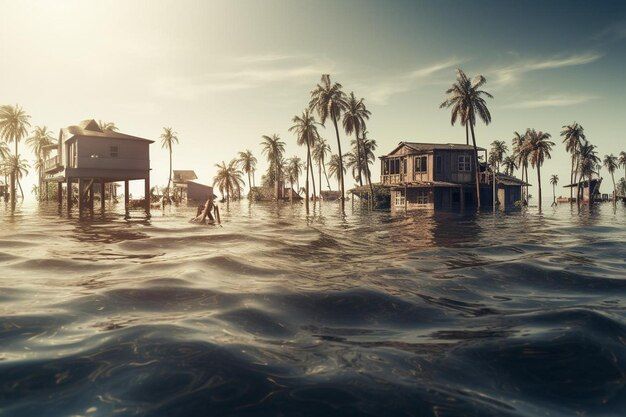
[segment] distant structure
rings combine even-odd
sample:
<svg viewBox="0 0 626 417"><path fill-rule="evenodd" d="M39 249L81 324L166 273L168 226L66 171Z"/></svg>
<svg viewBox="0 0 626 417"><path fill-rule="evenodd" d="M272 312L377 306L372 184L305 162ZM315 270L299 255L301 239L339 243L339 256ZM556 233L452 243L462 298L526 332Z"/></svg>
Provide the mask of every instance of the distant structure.
<svg viewBox="0 0 626 417"><path fill-rule="evenodd" d="M210 197L216 198L213 192L213 187L194 181L198 178L193 170L174 170L173 173L174 192L180 196L181 200L185 199L190 202L205 202Z"/></svg>
<svg viewBox="0 0 626 417"><path fill-rule="evenodd" d="M593 202L601 199L600 194L600 186L602 182L602 178L594 178L596 179L587 180L576 183L565 185L564 188L574 188L574 193L573 191L574 196L578 196L579 189L582 193L581 202L586 203ZM576 197L575 197L571 200L576 201ZM569 202L569 198L566 200Z"/></svg>
<svg viewBox="0 0 626 417"><path fill-rule="evenodd" d="M446 144L402 142L388 154L380 157L381 163L381 185L390 187L391 209L429 209L434 210L472 207L476 205L475 167L473 146L462 144ZM505 209L512 208L522 197L522 186L527 184L517 178L499 173L495 173L495 188L493 183L494 173L485 162L479 161L479 168L481 204L485 206L492 206L494 189L501 208ZM483 148L478 148L479 152L484 152L484 161L487 161L487 151Z"/></svg>
<svg viewBox="0 0 626 417"><path fill-rule="evenodd" d="M63 184L65 184L65 197L67 201L67 211L71 211L73 203L73 184L78 183L77 198L79 214L87 207L93 212L94 196L94 188L99 192L102 213L105 208L105 184L124 181L125 215L129 218L129 180L144 180L144 204L146 217L150 217L150 168L149 147L154 141L109 130L102 130L94 119L81 121L78 125L69 126L60 130L58 142L48 147L49 151L56 154L46 160L44 166L45 182L57 182L59 204L62 204L63 194Z"/></svg>

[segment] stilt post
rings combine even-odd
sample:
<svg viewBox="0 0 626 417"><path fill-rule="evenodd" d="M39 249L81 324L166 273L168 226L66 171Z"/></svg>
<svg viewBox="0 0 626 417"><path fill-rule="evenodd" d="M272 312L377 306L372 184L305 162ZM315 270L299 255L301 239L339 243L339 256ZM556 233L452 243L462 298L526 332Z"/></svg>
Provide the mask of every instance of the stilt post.
<svg viewBox="0 0 626 417"><path fill-rule="evenodd" d="M67 209L68 213L70 213L72 209L72 179L68 177L66 180L66 191L67 205Z"/></svg>
<svg viewBox="0 0 626 417"><path fill-rule="evenodd" d="M150 178L148 175L144 180L145 210L147 218L150 218Z"/></svg>
<svg viewBox="0 0 626 417"><path fill-rule="evenodd" d="M101 213L104 214L105 210L105 204L106 200L105 199L106 193L105 188L106 184L104 179L100 179L100 197Z"/></svg>
<svg viewBox="0 0 626 417"><path fill-rule="evenodd" d="M129 181L125 179L124 184L124 202L125 214L125 218L130 218L129 211Z"/></svg>
<svg viewBox="0 0 626 417"><path fill-rule="evenodd" d="M78 178L78 206L79 216L81 215L84 207L84 181L82 178Z"/></svg>
<svg viewBox="0 0 626 417"><path fill-rule="evenodd" d="M63 196L62 189L63 191L62 182L58 181L60 182L57 182L57 201L60 208L62 205L62 200Z"/></svg>

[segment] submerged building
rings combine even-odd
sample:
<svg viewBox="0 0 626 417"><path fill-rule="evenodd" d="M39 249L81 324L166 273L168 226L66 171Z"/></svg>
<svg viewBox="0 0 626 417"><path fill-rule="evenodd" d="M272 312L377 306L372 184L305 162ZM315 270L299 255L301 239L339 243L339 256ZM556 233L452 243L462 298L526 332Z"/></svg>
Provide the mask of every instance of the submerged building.
<svg viewBox="0 0 626 417"><path fill-rule="evenodd" d="M77 197L79 211L85 208L93 209L94 190L99 191L102 212L105 205L104 191L108 183L124 181L125 211L129 216L129 180L144 180L144 201L146 216L150 216L150 164L149 147L154 141L110 130L102 130L94 119L90 119L60 130L58 142L47 147L53 156L45 161L44 172L46 182L56 182L58 186L58 196L60 205L64 194L67 201L67 210L71 211L73 203L73 184L78 184ZM65 184L65 193L62 192Z"/></svg>
<svg viewBox="0 0 626 417"><path fill-rule="evenodd" d="M574 197L572 201L576 201L577 197L579 194L581 198L581 202L586 203L593 202L601 199L600 192L600 186L602 182L602 178L593 178L595 179L581 181L577 183L565 185L564 188L572 188ZM565 201L569 201L568 197Z"/></svg>
<svg viewBox="0 0 626 417"><path fill-rule="evenodd" d="M405 142L401 142L388 154L380 157L381 163L381 185L390 187L391 208L414 209L429 209L434 210L476 207L476 195L474 149L472 145ZM522 186L527 184L512 176L495 173L495 192L501 208L507 209L514 207L516 203L522 199ZM491 206L493 201L494 183L494 173L486 163L479 161L480 197L482 206ZM483 148L477 148L486 162L488 152Z"/></svg>

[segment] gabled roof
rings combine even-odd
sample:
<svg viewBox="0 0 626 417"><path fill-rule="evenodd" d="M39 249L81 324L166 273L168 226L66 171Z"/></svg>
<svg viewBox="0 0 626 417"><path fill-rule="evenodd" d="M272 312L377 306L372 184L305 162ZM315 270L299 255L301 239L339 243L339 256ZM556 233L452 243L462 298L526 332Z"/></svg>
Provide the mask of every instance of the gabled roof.
<svg viewBox="0 0 626 417"><path fill-rule="evenodd" d="M173 174L174 178L179 179L185 181L193 180L198 178L194 170L173 170Z"/></svg>
<svg viewBox="0 0 626 417"><path fill-rule="evenodd" d="M416 152L424 152L436 150L472 150L474 149L472 145L461 144L445 143L431 143L409 142L402 141L387 155L392 155L405 145ZM484 151L485 149L477 146L477 150Z"/></svg>
<svg viewBox="0 0 626 417"><path fill-rule="evenodd" d="M497 173L496 175L497 179L497 183L503 184L506 185L515 185L530 186L532 185L519 179L513 176L502 173Z"/></svg>
<svg viewBox="0 0 626 417"><path fill-rule="evenodd" d="M581 187L588 187L588 180L584 180L577 183L570 184L562 186L564 187L562 188ZM590 180L592 185L602 181L602 178L594 178Z"/></svg>
<svg viewBox="0 0 626 417"><path fill-rule="evenodd" d="M78 125L72 125L62 129L64 140L66 141L76 136L87 137L94 137L107 138L122 139L144 141L151 143L155 142L154 141L147 139L129 135L111 130L102 130L94 119L89 119L80 122Z"/></svg>

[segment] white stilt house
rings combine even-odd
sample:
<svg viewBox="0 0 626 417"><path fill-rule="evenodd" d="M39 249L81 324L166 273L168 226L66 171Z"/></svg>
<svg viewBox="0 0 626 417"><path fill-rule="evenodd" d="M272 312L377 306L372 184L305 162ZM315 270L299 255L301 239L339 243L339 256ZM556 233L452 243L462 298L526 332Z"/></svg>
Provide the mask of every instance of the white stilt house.
<svg viewBox="0 0 626 417"><path fill-rule="evenodd" d="M60 130L58 143L49 147L53 156L44 162L45 181L56 182L58 186L59 205L62 203L63 184L66 185L67 210L71 212L73 199L72 192L72 183L78 183L78 207L80 213L85 208L93 209L94 184L100 191L101 209L104 213L105 203L105 187L107 183L124 181L125 213L129 216L129 180L144 180L146 216L150 217L150 168L149 147L154 141L109 130L101 130L96 120L86 120L76 125L67 127Z"/></svg>

